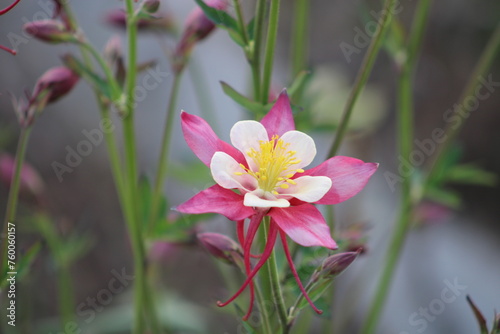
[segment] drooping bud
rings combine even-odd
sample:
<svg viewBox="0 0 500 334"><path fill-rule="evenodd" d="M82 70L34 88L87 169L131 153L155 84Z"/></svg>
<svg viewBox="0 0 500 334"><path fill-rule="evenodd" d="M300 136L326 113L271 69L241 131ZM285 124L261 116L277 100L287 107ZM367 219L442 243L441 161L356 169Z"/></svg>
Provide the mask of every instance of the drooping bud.
<svg viewBox="0 0 500 334"><path fill-rule="evenodd" d="M157 12L160 6L160 1L158 0L145 0L142 5L142 9L148 13L152 14Z"/></svg>
<svg viewBox="0 0 500 334"><path fill-rule="evenodd" d="M195 44L199 41L207 37L215 28L215 24L208 18L200 7L196 7L189 15L186 20L183 33L175 51L173 68L176 73L181 72L185 66ZM220 10L225 10L227 7L227 1L223 0L209 0L205 3L211 7Z"/></svg>
<svg viewBox="0 0 500 334"><path fill-rule="evenodd" d="M175 29L175 24L174 20L171 15L166 13L162 13L156 17L142 17L137 20L137 27L140 32L155 31L160 31L173 32ZM125 30L127 25L127 15L124 11L120 9L109 11L105 18L105 22L110 25L121 30Z"/></svg>
<svg viewBox="0 0 500 334"><path fill-rule="evenodd" d="M42 41L53 43L75 42L79 41L73 32L69 31L65 25L60 22L53 20L42 20L26 23L23 27L24 31L36 38Z"/></svg>
<svg viewBox="0 0 500 334"><path fill-rule="evenodd" d="M325 259L320 267L313 275L311 279L314 281L318 281L320 279L330 279L334 278L340 274L356 259L360 252L345 252L333 255Z"/></svg>
<svg viewBox="0 0 500 334"><path fill-rule="evenodd" d="M20 191L23 193L30 193L36 196L39 195L43 192L44 186L42 179L34 168L30 165L25 162L21 168L20 179ZM0 157L0 181L8 187L10 187L15 170L15 166L16 162L12 156L8 154L2 154Z"/></svg>
<svg viewBox="0 0 500 334"><path fill-rule="evenodd" d="M108 64L112 65L118 59L123 57L123 51L122 44L120 36L116 35L113 35L108 41L104 48L103 55Z"/></svg>
<svg viewBox="0 0 500 334"><path fill-rule="evenodd" d="M240 266L243 262L243 255L241 247L232 239L224 235L216 233L201 233L197 235L199 241L208 252L216 258L225 262L232 265Z"/></svg>
<svg viewBox="0 0 500 334"><path fill-rule="evenodd" d="M40 77L36 83L32 96L32 100L36 100L41 95L47 94L47 103L52 103L70 92L78 81L79 80L79 76L69 69L63 66L55 67L48 70Z"/></svg>

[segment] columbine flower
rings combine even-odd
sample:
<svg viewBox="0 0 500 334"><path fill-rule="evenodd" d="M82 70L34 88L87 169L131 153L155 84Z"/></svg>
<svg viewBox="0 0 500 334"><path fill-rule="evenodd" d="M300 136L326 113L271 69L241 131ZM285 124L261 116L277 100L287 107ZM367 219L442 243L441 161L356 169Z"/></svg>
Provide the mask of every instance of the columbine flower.
<svg viewBox="0 0 500 334"><path fill-rule="evenodd" d="M316 149L313 139L306 134L295 130L295 126L288 96L284 90L269 113L259 122L253 121L241 121L236 123L231 130L230 135L233 146L219 139L210 127L202 118L183 112L181 116L184 135L189 146L202 162L209 166L216 185L202 191L176 209L181 212L195 214L211 212L221 214L237 223L238 238L243 248L247 279L235 295L226 302L217 304L224 306L231 302L248 286L250 287L250 307L245 319L249 316L253 302L253 278L269 257L279 233L288 263L300 289L315 311L321 313L313 304L304 289L293 264L286 240L287 235L294 241L303 246L321 246L331 249L336 249L337 245L330 235L330 230L319 210L310 203L325 204L337 204L357 194L365 185L378 166L374 163L366 163L357 159L340 156L334 157L309 170L304 169L312 162L316 154ZM268 240L259 261L252 270L250 263L250 251L254 237L264 216L270 216ZM245 218L250 218L247 234L244 237L244 222Z"/></svg>

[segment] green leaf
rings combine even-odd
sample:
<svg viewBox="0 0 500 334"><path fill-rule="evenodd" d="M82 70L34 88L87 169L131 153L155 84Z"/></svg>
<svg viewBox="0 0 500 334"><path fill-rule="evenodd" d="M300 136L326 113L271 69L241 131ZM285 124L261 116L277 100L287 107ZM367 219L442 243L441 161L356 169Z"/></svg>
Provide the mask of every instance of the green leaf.
<svg viewBox="0 0 500 334"><path fill-rule="evenodd" d="M227 12L208 6L204 1L200 0L195 0L198 5L203 11L208 18L216 24L228 30L232 30L241 35L238 28L238 25L235 19L228 14Z"/></svg>
<svg viewBox="0 0 500 334"><path fill-rule="evenodd" d="M263 116L271 107L271 105L263 105L259 103L252 100L238 92L228 84L222 81L220 83L225 94L229 96L234 101L247 110L258 116Z"/></svg>
<svg viewBox="0 0 500 334"><path fill-rule="evenodd" d="M247 24L246 28L247 34L250 40L253 40L254 38L255 17L250 20L251 21Z"/></svg>
<svg viewBox="0 0 500 334"><path fill-rule="evenodd" d="M112 94L112 90L108 83L71 54L65 54L62 58L63 63L70 69L76 73L87 81L106 97L113 102L115 100Z"/></svg>
<svg viewBox="0 0 500 334"><path fill-rule="evenodd" d="M479 325L481 334L488 334L488 330L486 320L483 315L482 313L477 307L472 300L469 295L468 296L467 294L466 299L474 314Z"/></svg>
<svg viewBox="0 0 500 334"><path fill-rule="evenodd" d="M457 193L447 190L436 187L433 187L428 189L425 195L431 200L449 207L456 209L460 207L461 203L461 199Z"/></svg>
<svg viewBox="0 0 500 334"><path fill-rule="evenodd" d="M451 168L446 175L446 181L454 183L465 184L479 185L488 186L495 186L498 181L498 178L496 174L486 171L477 166L473 164L461 164L463 165L458 165Z"/></svg>

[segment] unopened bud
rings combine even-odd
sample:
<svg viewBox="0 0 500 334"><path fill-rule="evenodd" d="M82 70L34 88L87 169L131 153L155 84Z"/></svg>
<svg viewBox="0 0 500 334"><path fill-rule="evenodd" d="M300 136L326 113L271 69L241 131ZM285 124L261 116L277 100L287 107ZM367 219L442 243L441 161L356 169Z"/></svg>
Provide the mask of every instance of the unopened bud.
<svg viewBox="0 0 500 334"><path fill-rule="evenodd" d="M216 233L201 233L197 235L199 241L208 252L216 258L221 260L229 264L233 264L239 266L243 261L242 251L240 246L236 242L230 238L224 235Z"/></svg>
<svg viewBox="0 0 500 334"><path fill-rule="evenodd" d="M467 301L472 310L480 328L481 333L488 333L487 323L485 318L481 311L479 309L472 300L470 296L468 295L467 294L466 299Z"/></svg>
<svg viewBox="0 0 500 334"><path fill-rule="evenodd" d="M158 0L144 0L142 8L148 13L152 13L150 14L157 12L160 6L160 1Z"/></svg>
<svg viewBox="0 0 500 334"><path fill-rule="evenodd" d="M58 21L52 20L40 20L42 21L37 21L26 23L23 28L27 33L40 40L51 43L76 42L77 40L76 36L72 32L68 31L66 26Z"/></svg>
<svg viewBox="0 0 500 334"><path fill-rule="evenodd" d="M175 30L175 25L174 20L171 15L166 13L162 13L155 17L142 17L137 20L137 27L140 32L155 31L167 31L167 32ZM105 22L110 25L119 29L125 30L127 26L127 15L122 9L118 9L109 12L105 18Z"/></svg>
<svg viewBox="0 0 500 334"><path fill-rule="evenodd" d="M183 33L175 51L174 58L174 69L178 74L185 66L193 48L197 42L207 37L215 28L215 24L208 18L200 7L196 7L189 15L185 23ZM209 0L205 3L211 7L219 10L223 10L227 8L227 1L223 0Z"/></svg>
<svg viewBox="0 0 500 334"><path fill-rule="evenodd" d="M44 188L44 184L41 178L35 169L30 165L25 162L21 168L20 179L20 188L21 192L30 193L36 196L41 194ZM6 154L2 154L0 157L0 181L8 187L10 187L15 170L15 166L16 162L14 158L10 155Z"/></svg>
<svg viewBox="0 0 500 334"><path fill-rule="evenodd" d="M79 80L79 76L69 69L63 66L55 67L48 70L39 78L34 88L32 100L36 101L39 97L44 96L44 100L48 103L54 102L65 95L68 94Z"/></svg>
<svg viewBox="0 0 500 334"><path fill-rule="evenodd" d="M108 61L109 64L113 64L118 59L123 57L122 44L120 36L116 35L113 35L108 41L105 47L104 48L103 54L104 58Z"/></svg>
<svg viewBox="0 0 500 334"><path fill-rule="evenodd" d="M320 267L313 275L312 280L316 281L320 279L332 279L340 274L356 259L360 252L345 252L333 255L325 259Z"/></svg>

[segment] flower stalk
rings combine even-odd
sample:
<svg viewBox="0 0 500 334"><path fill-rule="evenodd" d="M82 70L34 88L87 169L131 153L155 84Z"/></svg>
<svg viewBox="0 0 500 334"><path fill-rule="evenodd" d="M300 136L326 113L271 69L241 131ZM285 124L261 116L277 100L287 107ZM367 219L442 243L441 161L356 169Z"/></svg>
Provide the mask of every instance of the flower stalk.
<svg viewBox="0 0 500 334"><path fill-rule="evenodd" d="M31 126L21 128L21 131L18 142L15 163L15 167L13 176L9 191L5 216L2 229L2 238L6 238L1 242L0 261L0 270L1 268L2 278L7 271L7 244L6 240L7 236L7 229L8 223L15 223L16 219L17 208L21 178L21 173L32 128Z"/></svg>
<svg viewBox="0 0 500 334"><path fill-rule="evenodd" d="M384 4L384 11L385 15L382 17L379 28L372 39L357 76L353 87L350 93L343 111L342 119L336 133L334 141L327 156L332 157L336 155L341 145L347 129L351 115L358 98L364 87L372 70L375 60L382 45L383 39L390 25L396 5L399 2L396 0L386 0Z"/></svg>
<svg viewBox="0 0 500 334"><path fill-rule="evenodd" d="M413 125L414 116L413 85L413 76L416 66L418 53L422 40L430 10L431 0L423 0L419 2L410 34L406 50L407 56L402 68L399 78L398 93L398 131L399 155L405 159L409 159L412 151L412 145L414 136ZM372 333L376 330L388 293L395 269L401 253L402 248L405 242L410 223L415 202L412 198L412 182L411 178L407 177L402 181L400 213L395 227L395 231L389 246L385 260L385 263L376 293L369 310L367 319L362 329L362 333Z"/></svg>
<svg viewBox="0 0 500 334"><path fill-rule="evenodd" d="M274 58L274 53L276 44L276 40L278 31L278 27L280 4L280 0L271 0L271 4L270 9L268 30L267 35L266 47L263 71L262 85L262 89L261 93L260 98L262 104L266 104L268 102L270 89Z"/></svg>

